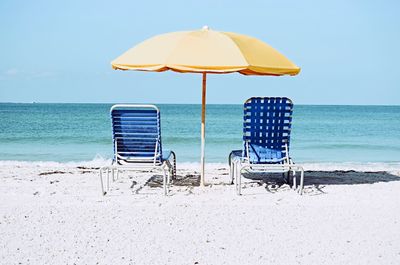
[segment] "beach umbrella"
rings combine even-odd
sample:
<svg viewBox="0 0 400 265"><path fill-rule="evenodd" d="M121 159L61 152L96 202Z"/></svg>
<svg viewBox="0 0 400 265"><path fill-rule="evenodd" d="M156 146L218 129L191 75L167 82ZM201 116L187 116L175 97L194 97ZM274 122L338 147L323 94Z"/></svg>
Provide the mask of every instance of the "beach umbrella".
<svg viewBox="0 0 400 265"><path fill-rule="evenodd" d="M169 70L182 73L202 73L202 102L201 125L201 171L200 184L204 186L205 146L205 115L206 93L206 80L207 74L223 74L227 73L238 72L244 75L268 75L272 76L291 75L295 75L299 73L300 69L283 55L267 44L255 38L240 34L229 32L222 32L211 30L206 26L199 30L174 32L158 35L144 41L133 47L111 62L113 69L124 70L132 70L161 72Z"/></svg>

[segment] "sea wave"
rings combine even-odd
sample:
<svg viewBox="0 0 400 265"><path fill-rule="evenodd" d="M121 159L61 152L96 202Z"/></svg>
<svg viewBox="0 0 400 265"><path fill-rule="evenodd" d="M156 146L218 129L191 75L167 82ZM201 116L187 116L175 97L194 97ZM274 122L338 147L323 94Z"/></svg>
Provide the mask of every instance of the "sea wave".
<svg viewBox="0 0 400 265"><path fill-rule="evenodd" d="M110 165L112 161L112 159L107 159L100 156L97 156L91 160L77 161L60 162L54 161L36 161L4 160L0 160L0 167L3 166L22 166L27 167L31 166L36 167L80 167L78 166L87 167L98 167L106 165Z"/></svg>

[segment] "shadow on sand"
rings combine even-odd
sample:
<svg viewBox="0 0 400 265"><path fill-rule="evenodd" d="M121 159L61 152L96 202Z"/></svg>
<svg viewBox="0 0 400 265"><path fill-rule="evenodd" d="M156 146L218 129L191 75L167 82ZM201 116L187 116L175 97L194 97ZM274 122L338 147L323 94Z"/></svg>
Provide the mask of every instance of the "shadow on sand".
<svg viewBox="0 0 400 265"><path fill-rule="evenodd" d="M394 175L384 171L371 172L353 171L354 170L344 171L338 170L336 171L306 171L304 175L304 193L312 195L317 195L324 194L324 188L329 185L346 185L367 184L371 184L383 182L400 181L400 176ZM282 190L286 190L293 183L288 183L286 179L282 177L282 174L253 174L247 173L243 176L252 180L260 185L264 184L267 192L274 193Z"/></svg>
<svg viewBox="0 0 400 265"><path fill-rule="evenodd" d="M186 174L185 176L179 175L176 176L176 179L173 180L172 185L177 186L192 186L192 187L196 186L200 186L200 175L196 174ZM145 185L147 185L150 187L162 187L162 182L163 180L162 175L153 175L147 182Z"/></svg>
<svg viewBox="0 0 400 265"><path fill-rule="evenodd" d="M305 185L343 185L366 184L372 184L382 182L400 181L400 176L394 175L384 171L370 172L352 171L354 170L345 171L305 171Z"/></svg>
<svg viewBox="0 0 400 265"><path fill-rule="evenodd" d="M305 171L304 184L306 186L337 185L373 184L373 183L397 181L400 181L400 176L394 175L384 171L371 172L353 171L354 170L344 171L339 170L335 171ZM288 183L280 174L254 173L244 173L243 176L248 179L253 180L257 182L281 186ZM186 174L185 176L177 175L177 178L173 182L173 186L199 186L200 180L199 174ZM150 178L146 184L151 187L162 187L162 175L155 175ZM224 181L219 185L224 185L229 184L229 182ZM227 177L224 176L220 178L229 181Z"/></svg>
<svg viewBox="0 0 400 265"><path fill-rule="evenodd" d="M366 184L370 184L382 182L400 181L400 176L397 176L384 171L370 172L352 171L354 170L344 171L339 170L335 171L305 171L304 176L304 186L315 185L343 185ZM253 180L259 180L267 183L272 182L277 183L286 183L285 179L283 178L281 174L253 173L245 173L242 175L246 178ZM297 176L299 177L299 173Z"/></svg>

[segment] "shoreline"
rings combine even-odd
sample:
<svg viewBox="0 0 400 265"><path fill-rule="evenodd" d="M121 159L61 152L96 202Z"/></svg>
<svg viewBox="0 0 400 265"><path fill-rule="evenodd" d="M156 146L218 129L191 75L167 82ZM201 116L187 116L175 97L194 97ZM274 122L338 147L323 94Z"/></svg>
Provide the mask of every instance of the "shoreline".
<svg viewBox="0 0 400 265"><path fill-rule="evenodd" d="M295 163L303 166L305 170L332 171L339 170L352 171L350 170L359 171L381 171L400 172L400 161L394 161L392 162L317 162ZM38 161L16 160L0 160L0 166L22 166L45 167L78 167L82 166L91 167L99 167L111 164L111 159L96 158L92 160L59 162L60 161ZM188 169L195 169L200 167L200 162L181 162L177 161L177 168ZM228 162L206 162L206 166L210 168L219 167L229 167Z"/></svg>

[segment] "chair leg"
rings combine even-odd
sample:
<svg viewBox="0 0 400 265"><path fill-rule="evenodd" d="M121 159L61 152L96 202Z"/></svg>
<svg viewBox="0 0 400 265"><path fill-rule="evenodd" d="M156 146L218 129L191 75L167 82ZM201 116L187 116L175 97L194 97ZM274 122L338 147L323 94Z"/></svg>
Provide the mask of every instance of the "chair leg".
<svg viewBox="0 0 400 265"><path fill-rule="evenodd" d="M238 195L242 195L241 192L241 167L239 170L239 163L236 163L236 167L235 170L236 176L235 176L237 184L237 193Z"/></svg>
<svg viewBox="0 0 400 265"><path fill-rule="evenodd" d="M171 170L167 170L167 185L169 186L171 182L172 174L171 175Z"/></svg>
<svg viewBox="0 0 400 265"><path fill-rule="evenodd" d="M163 184L164 194L166 197L167 193L167 175L165 169L166 168L161 169L163 170Z"/></svg>
<svg viewBox="0 0 400 265"><path fill-rule="evenodd" d="M170 184L173 180L173 167L169 162L168 165L168 171L167 169L168 174L167 183Z"/></svg>
<svg viewBox="0 0 400 265"><path fill-rule="evenodd" d="M110 188L110 168L107 168L107 192L109 192Z"/></svg>
<svg viewBox="0 0 400 265"><path fill-rule="evenodd" d="M175 152L171 151L171 152L173 156L173 163L172 167L173 165L172 180L174 180L176 179L176 156Z"/></svg>
<svg viewBox="0 0 400 265"><path fill-rule="evenodd" d="M172 175L168 170L167 175L167 196L168 194L170 189L172 177Z"/></svg>
<svg viewBox="0 0 400 265"><path fill-rule="evenodd" d="M235 187L235 191L237 194L238 180L238 179L236 175L236 163L234 163L236 162L232 163L232 180L234 183Z"/></svg>
<svg viewBox="0 0 400 265"><path fill-rule="evenodd" d="M297 172L293 171L293 178L292 176L293 180L293 185L292 187L295 191L297 188L297 180L296 173Z"/></svg>
<svg viewBox="0 0 400 265"><path fill-rule="evenodd" d="M232 153L234 152L231 152L228 157L229 171L229 175L231 178L231 185L234 184L234 164L232 160Z"/></svg>
<svg viewBox="0 0 400 265"><path fill-rule="evenodd" d="M163 163L166 163L164 165L168 171L168 172L172 173L173 169L173 165L172 167L171 161L167 160Z"/></svg>
<svg viewBox="0 0 400 265"><path fill-rule="evenodd" d="M304 185L304 170L305 169L301 168L300 173L301 174L300 179L300 183L299 192L301 196L303 191Z"/></svg>
<svg viewBox="0 0 400 265"><path fill-rule="evenodd" d="M233 177L234 171L233 166L231 162L229 165L229 175L231 179L231 183L230 183L231 185L234 184L234 175Z"/></svg>
<svg viewBox="0 0 400 265"><path fill-rule="evenodd" d="M104 190L103 175L103 168L100 168L99 172L101 187L103 197L105 194L106 196L106 192Z"/></svg>

